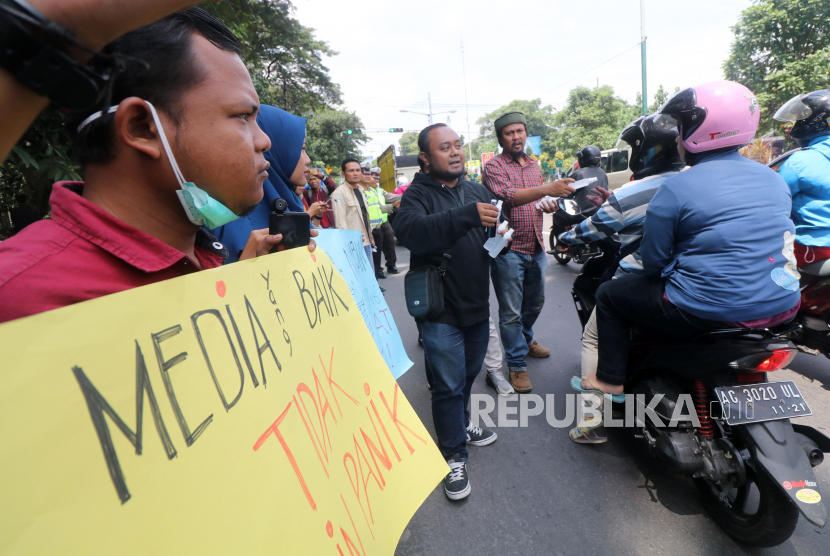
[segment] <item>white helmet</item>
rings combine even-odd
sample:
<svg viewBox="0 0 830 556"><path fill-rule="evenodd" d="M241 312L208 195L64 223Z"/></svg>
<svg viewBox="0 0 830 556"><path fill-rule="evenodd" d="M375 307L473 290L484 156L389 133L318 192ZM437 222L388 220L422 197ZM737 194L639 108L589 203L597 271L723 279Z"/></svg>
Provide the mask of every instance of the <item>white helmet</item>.
<svg viewBox="0 0 830 556"><path fill-rule="evenodd" d="M398 186L402 186L400 187L406 186L409 184L409 180L404 176L402 175L397 178L397 182Z"/></svg>

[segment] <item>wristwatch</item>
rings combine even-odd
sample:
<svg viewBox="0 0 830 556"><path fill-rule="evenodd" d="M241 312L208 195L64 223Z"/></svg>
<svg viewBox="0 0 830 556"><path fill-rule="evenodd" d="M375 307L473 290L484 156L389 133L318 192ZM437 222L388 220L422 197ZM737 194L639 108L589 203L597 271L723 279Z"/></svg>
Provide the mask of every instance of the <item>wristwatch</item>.
<svg viewBox="0 0 830 556"><path fill-rule="evenodd" d="M107 92L112 83L111 76L123 68L123 62L117 57L92 51L77 43L74 32L46 18L26 2L19 0L0 0L0 66L13 75L17 81L39 95L48 97L58 107L68 110L83 110L95 106ZM75 47L96 56L98 62L110 66L101 73L77 61L64 51L64 47Z"/></svg>

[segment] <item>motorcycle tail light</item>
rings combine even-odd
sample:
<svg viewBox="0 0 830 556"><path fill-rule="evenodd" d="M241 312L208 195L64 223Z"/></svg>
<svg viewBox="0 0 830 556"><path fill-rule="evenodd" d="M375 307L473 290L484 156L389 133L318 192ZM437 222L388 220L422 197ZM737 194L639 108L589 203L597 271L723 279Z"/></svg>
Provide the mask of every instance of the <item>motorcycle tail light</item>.
<svg viewBox="0 0 830 556"><path fill-rule="evenodd" d="M741 384L752 383L765 382L765 374L761 372L752 372L750 373L739 373L736 377L737 382Z"/></svg>
<svg viewBox="0 0 830 556"><path fill-rule="evenodd" d="M730 363L729 365L732 369L749 371L754 372L768 372L778 370L789 364L795 357L797 350L789 348L787 349L777 349L770 353L757 354L744 357Z"/></svg>

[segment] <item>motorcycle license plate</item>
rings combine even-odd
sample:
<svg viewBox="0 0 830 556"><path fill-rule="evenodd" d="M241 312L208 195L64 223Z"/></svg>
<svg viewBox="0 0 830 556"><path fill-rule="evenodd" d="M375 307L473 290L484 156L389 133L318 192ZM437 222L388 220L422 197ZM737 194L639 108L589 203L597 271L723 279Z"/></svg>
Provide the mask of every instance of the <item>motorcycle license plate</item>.
<svg viewBox="0 0 830 556"><path fill-rule="evenodd" d="M716 387L715 392L721 407L721 417L730 425L737 425L813 415L810 408L793 381L762 383L724 387Z"/></svg>

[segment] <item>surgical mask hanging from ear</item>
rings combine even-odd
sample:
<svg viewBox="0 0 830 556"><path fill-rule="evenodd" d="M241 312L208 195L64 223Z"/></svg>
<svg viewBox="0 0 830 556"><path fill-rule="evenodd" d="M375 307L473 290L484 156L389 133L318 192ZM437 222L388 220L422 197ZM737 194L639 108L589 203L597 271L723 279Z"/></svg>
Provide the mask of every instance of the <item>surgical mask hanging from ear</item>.
<svg viewBox="0 0 830 556"><path fill-rule="evenodd" d="M200 226L204 225L211 229L221 226L237 219L239 217L220 202L212 198L209 194L192 183L185 180L180 170L170 147L156 110L151 102L144 100L151 112L154 121L157 127L164 149L181 189L176 192L188 218L194 224ZM87 125L103 115L104 111L98 111L87 118L77 127L78 133ZM109 108L106 113L114 113L118 105Z"/></svg>

